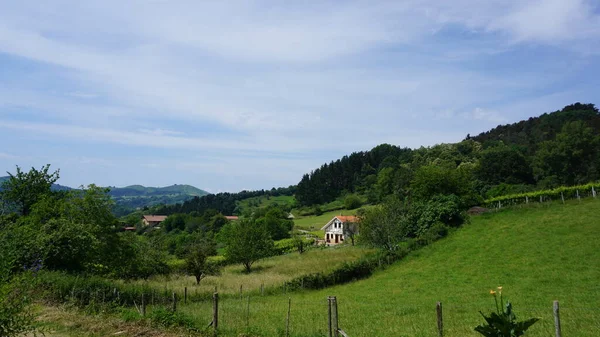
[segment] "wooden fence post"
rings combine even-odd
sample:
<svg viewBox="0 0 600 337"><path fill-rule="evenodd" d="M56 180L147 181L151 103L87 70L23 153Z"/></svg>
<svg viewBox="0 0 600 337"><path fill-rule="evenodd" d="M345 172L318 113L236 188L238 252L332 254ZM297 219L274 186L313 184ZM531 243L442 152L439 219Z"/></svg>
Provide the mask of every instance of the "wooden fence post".
<svg viewBox="0 0 600 337"><path fill-rule="evenodd" d="M188 294L187 287L184 287L184 304L187 304L187 300Z"/></svg>
<svg viewBox="0 0 600 337"><path fill-rule="evenodd" d="M172 311L175 312L176 312L177 306L177 297L175 292L173 292L172 295Z"/></svg>
<svg viewBox="0 0 600 337"><path fill-rule="evenodd" d="M528 196L526 196L526 204L528 204L529 203Z"/></svg>
<svg viewBox="0 0 600 337"><path fill-rule="evenodd" d="M261 283L261 287L260 292L261 290L261 296L264 296L264 283Z"/></svg>
<svg viewBox="0 0 600 337"><path fill-rule="evenodd" d="M246 320L246 327L247 331L249 329L249 325L250 309L250 295L248 295L247 300Z"/></svg>
<svg viewBox="0 0 600 337"><path fill-rule="evenodd" d="M151 298L151 303L154 307L155 301L155 291L153 288Z"/></svg>
<svg viewBox="0 0 600 337"><path fill-rule="evenodd" d="M338 337L339 335L338 317L337 304L337 300L335 296L329 296L328 299L328 303L329 333L329 337Z"/></svg>
<svg viewBox="0 0 600 337"><path fill-rule="evenodd" d="M580 201L581 200L578 188L576 191L578 201Z"/></svg>
<svg viewBox="0 0 600 337"><path fill-rule="evenodd" d="M240 300L242 300L243 286L244 285L240 285L239 292Z"/></svg>
<svg viewBox="0 0 600 337"><path fill-rule="evenodd" d="M441 302L437 302L436 308L437 316L437 324L439 337L443 337L443 319L442 304Z"/></svg>
<svg viewBox="0 0 600 337"><path fill-rule="evenodd" d="M563 192L561 192L561 197L563 205L565 203L564 196Z"/></svg>
<svg viewBox="0 0 600 337"><path fill-rule="evenodd" d="M146 315L146 304L145 295L146 294L142 293L141 298L141 314L144 318Z"/></svg>
<svg viewBox="0 0 600 337"><path fill-rule="evenodd" d="M332 304L331 297L330 295L327 299L328 305L328 337L333 337L333 333L332 314Z"/></svg>
<svg viewBox="0 0 600 337"><path fill-rule="evenodd" d="M219 297L217 292L216 291L213 295L213 336L216 337L218 333L218 307Z"/></svg>
<svg viewBox="0 0 600 337"><path fill-rule="evenodd" d="M289 337L290 323L291 304L291 298L288 298L288 307L286 323L286 337Z"/></svg>
<svg viewBox="0 0 600 337"><path fill-rule="evenodd" d="M555 329L556 337L560 337L562 336L561 333L560 316L559 311L559 301L555 300L553 303L553 309L555 324Z"/></svg>
<svg viewBox="0 0 600 337"><path fill-rule="evenodd" d="M596 197L596 192L594 186L592 186L592 195L595 199Z"/></svg>

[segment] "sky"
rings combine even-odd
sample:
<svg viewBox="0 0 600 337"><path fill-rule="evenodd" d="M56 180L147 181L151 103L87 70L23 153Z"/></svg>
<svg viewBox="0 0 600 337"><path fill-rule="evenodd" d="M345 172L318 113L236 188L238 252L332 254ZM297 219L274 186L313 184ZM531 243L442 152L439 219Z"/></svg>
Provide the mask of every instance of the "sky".
<svg viewBox="0 0 600 337"><path fill-rule="evenodd" d="M352 152L368 150L382 142L410 148L458 141L497 126L553 111L576 102L600 104L600 2L596 0L452 0L356 1L277 1L115 0L61 1L0 0L0 172L15 172L16 165L26 169L51 164L51 169L60 169L60 184L75 187L92 183L103 186L190 184L211 192L265 189L298 183L303 174Z"/></svg>

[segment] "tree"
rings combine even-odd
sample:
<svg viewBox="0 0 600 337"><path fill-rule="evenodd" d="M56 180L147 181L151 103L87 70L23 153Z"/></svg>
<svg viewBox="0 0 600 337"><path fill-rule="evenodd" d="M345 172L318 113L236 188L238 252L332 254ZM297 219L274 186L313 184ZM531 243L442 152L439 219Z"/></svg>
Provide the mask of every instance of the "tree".
<svg viewBox="0 0 600 337"><path fill-rule="evenodd" d="M362 204L362 200L355 194L348 194L344 200L344 207L347 209L355 209L361 206Z"/></svg>
<svg viewBox="0 0 600 337"><path fill-rule="evenodd" d="M59 170L49 174L50 164L45 165L39 171L32 167L30 171L26 173L21 170L19 166L16 167L16 175L8 172L9 178L2 185L0 193L0 199L9 204L14 206L17 212L24 216L29 215L32 206L44 195L50 194L52 185L59 179Z"/></svg>
<svg viewBox="0 0 600 337"><path fill-rule="evenodd" d="M274 249L274 243L265 227L257 224L256 221L249 219L243 219L236 222L230 222L223 228L219 234L220 239L225 245L225 256L229 261L243 264L246 272L249 273L254 262L271 255Z"/></svg>
<svg viewBox="0 0 600 337"><path fill-rule="evenodd" d="M358 228L359 224L355 222L347 222L343 224L344 237L350 237L352 246L356 245L355 244L355 238L358 233Z"/></svg>
<svg viewBox="0 0 600 337"><path fill-rule="evenodd" d="M208 257L215 254L216 251L214 243L206 240L195 243L190 246L188 250L188 253L185 259L185 267L187 272L195 277L197 286L202 279L209 275L216 275L219 273L219 269L217 265L208 261Z"/></svg>
<svg viewBox="0 0 600 337"><path fill-rule="evenodd" d="M399 242L407 236L409 229L407 223L408 222L407 211L404 205L400 200L394 198L381 205L365 209L360 209L358 215L360 219L361 237L361 241L375 247L379 247L391 251L396 250Z"/></svg>
<svg viewBox="0 0 600 337"><path fill-rule="evenodd" d="M594 134L593 128L587 127L582 121L574 121L564 125L561 132L557 135L555 140L543 142L535 156L534 161L534 171L538 181L547 180L551 180L558 184L572 185L578 183L583 183L598 179L598 169L600 153L600 138Z"/></svg>
<svg viewBox="0 0 600 337"><path fill-rule="evenodd" d="M479 179L486 183L493 185L502 183L513 184L530 184L534 182L531 168L525 156L517 148L503 145L487 149L481 153L477 175Z"/></svg>

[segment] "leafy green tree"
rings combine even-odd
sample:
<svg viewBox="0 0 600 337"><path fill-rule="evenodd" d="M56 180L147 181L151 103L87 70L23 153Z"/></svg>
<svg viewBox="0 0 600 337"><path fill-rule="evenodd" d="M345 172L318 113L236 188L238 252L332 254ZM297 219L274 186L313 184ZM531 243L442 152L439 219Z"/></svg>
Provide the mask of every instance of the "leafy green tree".
<svg viewBox="0 0 600 337"><path fill-rule="evenodd" d="M481 152L479 166L476 173L479 179L486 183L493 185L502 183L511 184L530 184L534 182L532 170L525 155L516 148L503 145L487 149Z"/></svg>
<svg viewBox="0 0 600 337"><path fill-rule="evenodd" d="M403 202L396 198L390 198L385 204L359 210L358 215L360 219L360 232L361 230L360 241L369 245L391 251L396 250L400 241L407 236L409 231L408 220L408 213Z"/></svg>
<svg viewBox="0 0 600 337"><path fill-rule="evenodd" d="M52 185L59 179L59 170L49 174L50 165L49 164L38 170L32 167L29 172L23 172L18 165L15 174L8 172L10 178L4 182L0 191L0 198L6 203L13 206L19 214L25 216L29 215L32 207L42 196L50 194Z"/></svg>
<svg viewBox="0 0 600 337"><path fill-rule="evenodd" d="M219 238L225 245L225 257L231 262L243 264L246 272L249 273L254 262L266 257L272 255L274 248L274 243L265 227L257 224L256 221L249 219L242 219L242 220L228 223L219 234Z"/></svg>
<svg viewBox="0 0 600 337"><path fill-rule="evenodd" d="M354 194L348 194L344 200L344 207L347 209L354 209L358 208L362 205L362 201L358 195Z"/></svg>
<svg viewBox="0 0 600 337"><path fill-rule="evenodd" d="M534 157L534 171L538 181L547 180L551 180L558 184L569 185L586 182L598 179L600 176L598 170L600 163L600 138L594 134L594 130L581 121L574 121L565 124L560 133L557 134L555 140L547 141L542 143L539 150ZM554 186L544 186L547 187L556 187Z"/></svg>
<svg viewBox="0 0 600 337"><path fill-rule="evenodd" d="M218 265L208 261L208 257L216 254L215 244L207 240L202 240L204 241L197 242L191 245L188 249L188 253L185 258L185 267L187 272L195 277L197 286L204 277L211 275L218 275L219 271Z"/></svg>

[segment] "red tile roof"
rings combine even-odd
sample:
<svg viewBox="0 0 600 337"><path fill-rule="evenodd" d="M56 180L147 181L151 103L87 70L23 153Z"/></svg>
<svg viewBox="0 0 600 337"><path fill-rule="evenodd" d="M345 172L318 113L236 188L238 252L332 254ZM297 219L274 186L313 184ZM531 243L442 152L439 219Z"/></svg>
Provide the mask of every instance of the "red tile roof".
<svg viewBox="0 0 600 337"><path fill-rule="evenodd" d="M168 216L156 215L144 215L143 217L146 221L151 222L160 222L164 221L167 217Z"/></svg>
<svg viewBox="0 0 600 337"><path fill-rule="evenodd" d="M225 216L226 219L231 221L236 220L240 219L239 218L238 216Z"/></svg>
<svg viewBox="0 0 600 337"><path fill-rule="evenodd" d="M340 215L335 217L341 221L344 222L352 222L352 223L360 221L359 220L359 218L355 216L346 216Z"/></svg>

